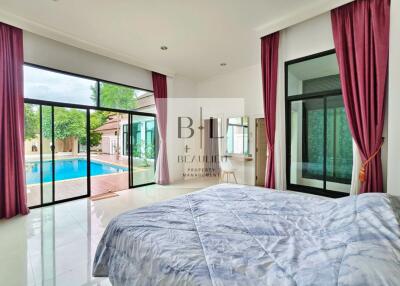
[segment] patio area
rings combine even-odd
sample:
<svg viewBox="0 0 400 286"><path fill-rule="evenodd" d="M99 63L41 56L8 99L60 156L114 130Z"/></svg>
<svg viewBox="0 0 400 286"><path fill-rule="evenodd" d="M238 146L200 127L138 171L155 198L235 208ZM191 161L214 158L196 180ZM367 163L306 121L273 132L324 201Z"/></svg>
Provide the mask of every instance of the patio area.
<svg viewBox="0 0 400 286"><path fill-rule="evenodd" d="M108 174L91 176L91 196L128 189L129 185L128 171L125 171ZM56 180L55 185L54 200L58 201L79 196L87 195L87 176L77 178L62 180ZM140 185L154 181L154 164L153 160L147 160L147 166L143 163L143 159L134 158L133 177L134 185ZM91 159L92 163L97 163L106 164L112 167L121 167L128 168L128 158L122 155L118 160L115 155L99 154L91 154ZM31 206L39 205L41 203L40 194L40 184L27 184L27 191L28 205ZM52 195L53 191L51 182L43 183L43 203L48 203L52 201ZM81 154L77 156L73 156L69 154L56 154L56 160L86 159L86 155ZM35 158L31 158L31 160L27 159L27 165ZM44 157L44 160L51 159Z"/></svg>

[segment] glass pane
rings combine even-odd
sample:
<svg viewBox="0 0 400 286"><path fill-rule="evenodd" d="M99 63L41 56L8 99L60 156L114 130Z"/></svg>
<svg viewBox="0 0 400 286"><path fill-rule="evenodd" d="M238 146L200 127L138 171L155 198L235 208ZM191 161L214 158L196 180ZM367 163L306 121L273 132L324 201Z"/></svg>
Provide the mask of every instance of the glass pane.
<svg viewBox="0 0 400 286"><path fill-rule="evenodd" d="M52 152L52 143L53 139L52 130L52 123L53 119L52 114L52 106L42 106L42 149L43 167L42 165L43 173L43 203L51 203L53 200L53 175Z"/></svg>
<svg viewBox="0 0 400 286"><path fill-rule="evenodd" d="M55 163L55 201L82 196L87 194L87 154L85 150L79 150L79 144L86 145L87 138L86 117L86 110L72 108L54 107L54 119Z"/></svg>
<svg viewBox="0 0 400 286"><path fill-rule="evenodd" d="M70 103L93 106L95 106L97 102L97 82L95 81L75 76L67 75L63 73L51 71L25 65L24 68L24 95L26 98L37 99L55 102Z"/></svg>
<svg viewBox="0 0 400 286"><path fill-rule="evenodd" d="M233 126L233 135L234 133L233 144L234 148L233 149L233 153L237 154L241 154L243 153L244 133L244 128L241 126Z"/></svg>
<svg viewBox="0 0 400 286"><path fill-rule="evenodd" d="M244 118L243 116L243 124L244 126L248 126L249 124L249 119L246 115Z"/></svg>
<svg viewBox="0 0 400 286"><path fill-rule="evenodd" d="M237 117L235 118L230 118L228 119L228 123L234 125L242 125L242 117Z"/></svg>
<svg viewBox="0 0 400 286"><path fill-rule="evenodd" d="M148 95L152 95L152 93L145 91L124 86L120 85L103 82L100 82L100 106L110 108L125 110L133 110L145 107L154 104L153 96L149 99Z"/></svg>
<svg viewBox="0 0 400 286"><path fill-rule="evenodd" d="M343 103L342 96L337 96L327 98L327 189L342 192L349 192L351 183L352 169L353 161L352 163L353 149L352 140Z"/></svg>
<svg viewBox="0 0 400 286"><path fill-rule="evenodd" d="M289 96L333 90L337 90L341 89L339 74L339 70L337 61L336 54L333 54L316 58L288 65L288 94Z"/></svg>
<svg viewBox="0 0 400 286"><path fill-rule="evenodd" d="M227 153L229 154L234 152L233 147L234 146L233 143L234 139L233 132L233 126L229 126L228 124L227 133Z"/></svg>
<svg viewBox="0 0 400 286"><path fill-rule="evenodd" d="M91 144L90 148L91 156L91 195L93 196L109 192L124 190L129 188L128 167L128 132L128 114L95 110L90 110L90 132Z"/></svg>
<svg viewBox="0 0 400 286"><path fill-rule="evenodd" d="M244 149L243 153L246 154L250 153L249 152L249 148L248 143L249 143L248 132L248 127L244 127L244 137L243 139Z"/></svg>
<svg viewBox="0 0 400 286"><path fill-rule="evenodd" d="M24 108L25 128L24 132L25 142L24 141L25 149L25 167L27 191L27 199L29 207L36 206L41 204L40 179L41 170L40 153L40 106L32 104L25 104Z"/></svg>
<svg viewBox="0 0 400 286"><path fill-rule="evenodd" d="M154 147L155 141L155 121L153 118L152 120L146 121L145 126L146 130L146 134L145 138L146 142L145 141L146 149L146 150L150 150L149 154L148 154L150 159L155 159L155 145Z"/></svg>
<svg viewBox="0 0 400 286"><path fill-rule="evenodd" d="M154 117L142 116L134 115L132 122L132 176L133 185L135 186L154 182L155 166L155 161L157 149L156 147L155 140L156 125Z"/></svg>
<svg viewBox="0 0 400 286"><path fill-rule="evenodd" d="M323 188L323 180L324 128L324 118L323 99L310 99L292 102L290 107L291 117L291 137L290 141L291 151L290 174L290 183L300 185L319 188Z"/></svg>
<svg viewBox="0 0 400 286"><path fill-rule="evenodd" d="M248 154L249 150L248 149L249 128L248 127L249 121L248 117L237 117L235 118L228 118L228 122L226 139L227 153L230 154Z"/></svg>
<svg viewBox="0 0 400 286"><path fill-rule="evenodd" d="M123 152L122 152L124 156L127 156L128 154L128 147L129 149L128 145L129 141L128 140L128 124L124 124L123 127Z"/></svg>

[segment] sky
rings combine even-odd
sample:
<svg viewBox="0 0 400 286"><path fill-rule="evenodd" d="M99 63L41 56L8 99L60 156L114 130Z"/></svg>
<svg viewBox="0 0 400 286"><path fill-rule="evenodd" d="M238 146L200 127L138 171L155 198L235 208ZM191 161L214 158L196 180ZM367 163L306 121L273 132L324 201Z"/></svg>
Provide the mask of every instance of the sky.
<svg viewBox="0 0 400 286"><path fill-rule="evenodd" d="M92 87L96 87L96 81L55 72L29 66L25 65L24 68L24 98L37 99L42 100L93 106L97 103L93 102L90 96L92 95ZM138 98L148 92L136 89L135 93Z"/></svg>
<svg viewBox="0 0 400 286"><path fill-rule="evenodd" d="M86 105L95 105L95 104L90 97L92 93L91 87L96 85L96 81L67 75L46 70L36 68L28 66L24 66L24 97L27 98L61 102L66 103L70 103Z"/></svg>

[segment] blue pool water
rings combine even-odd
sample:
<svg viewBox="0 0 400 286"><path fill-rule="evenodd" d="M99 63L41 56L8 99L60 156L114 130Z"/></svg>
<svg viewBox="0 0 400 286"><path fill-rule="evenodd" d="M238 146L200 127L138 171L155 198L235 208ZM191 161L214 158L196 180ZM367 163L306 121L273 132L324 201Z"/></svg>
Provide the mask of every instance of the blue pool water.
<svg viewBox="0 0 400 286"><path fill-rule="evenodd" d="M66 160L55 160L55 181L64 180L78 178L87 176L87 161L84 159L70 159ZM128 171L128 168L118 166L109 164L102 163L95 161L91 161L90 165L91 175L92 176L117 173L124 172ZM26 162L26 184L35 184L40 183L40 162ZM43 181L44 183L52 181L52 161L43 161Z"/></svg>

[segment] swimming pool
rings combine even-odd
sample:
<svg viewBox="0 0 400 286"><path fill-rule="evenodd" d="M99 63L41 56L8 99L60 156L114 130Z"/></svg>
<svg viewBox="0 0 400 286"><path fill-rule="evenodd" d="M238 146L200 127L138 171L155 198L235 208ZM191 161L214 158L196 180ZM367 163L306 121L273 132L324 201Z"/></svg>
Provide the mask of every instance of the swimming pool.
<svg viewBox="0 0 400 286"><path fill-rule="evenodd" d="M87 163L86 159L67 159L65 160L55 160L55 181L79 178L87 176ZM91 176L95 176L116 173L127 172L128 168L110 164L100 162L92 160L90 164ZM26 162L26 182L29 186L29 184L36 184L40 183L40 164L39 160L34 162ZM52 182L52 161L43 161L43 183Z"/></svg>

